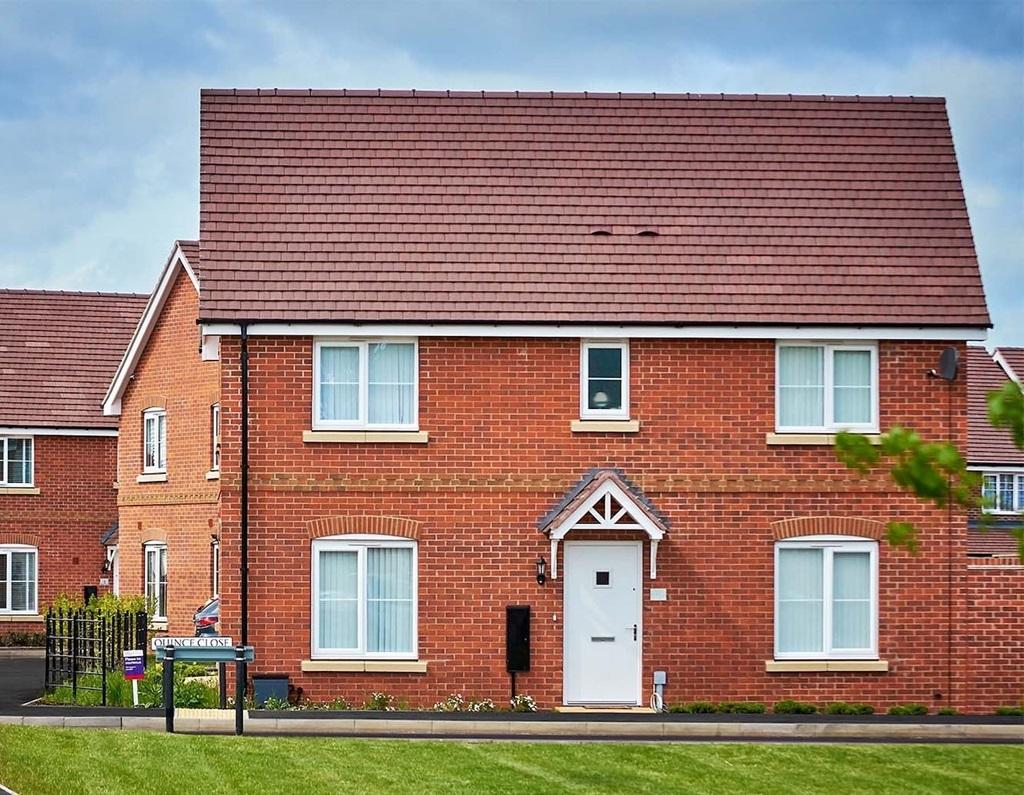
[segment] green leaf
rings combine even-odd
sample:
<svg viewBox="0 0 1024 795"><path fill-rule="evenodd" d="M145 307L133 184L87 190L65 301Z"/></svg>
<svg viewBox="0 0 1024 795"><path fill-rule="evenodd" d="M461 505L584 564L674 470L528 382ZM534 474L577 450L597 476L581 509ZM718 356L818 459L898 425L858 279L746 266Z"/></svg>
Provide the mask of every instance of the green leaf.
<svg viewBox="0 0 1024 795"><path fill-rule="evenodd" d="M989 421L995 427L1008 429L1015 444L1019 448L1024 450L1024 395L1020 385L1010 381L1000 389L989 393L987 397Z"/></svg>
<svg viewBox="0 0 1024 795"><path fill-rule="evenodd" d="M919 550L918 535L917 529L912 523L906 522L895 521L888 523L886 527L887 533L887 540L890 545L897 548L903 547L912 554L917 554Z"/></svg>

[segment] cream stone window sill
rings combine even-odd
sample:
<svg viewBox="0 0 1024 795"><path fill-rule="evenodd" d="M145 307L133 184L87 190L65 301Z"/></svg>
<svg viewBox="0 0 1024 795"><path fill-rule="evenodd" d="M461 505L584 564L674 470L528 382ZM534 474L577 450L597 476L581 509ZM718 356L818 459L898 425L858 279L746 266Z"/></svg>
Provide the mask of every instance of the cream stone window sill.
<svg viewBox="0 0 1024 795"><path fill-rule="evenodd" d="M167 482L168 477L166 472L161 472L159 473L145 473L141 474L137 477L136 482L141 484L146 483L150 483Z"/></svg>
<svg viewBox="0 0 1024 795"><path fill-rule="evenodd" d="M206 480L220 480L220 470L211 470L206 473Z"/></svg>
<svg viewBox="0 0 1024 795"><path fill-rule="evenodd" d="M42 615L36 614L0 614L0 623L30 623L43 622L46 618Z"/></svg>
<svg viewBox="0 0 1024 795"><path fill-rule="evenodd" d="M18 495L27 496L40 494L40 490L38 487L24 486L0 486L0 495Z"/></svg>
<svg viewBox="0 0 1024 795"><path fill-rule="evenodd" d="M794 672L886 672L890 669L888 661L882 660L767 660L765 664L765 671L771 673Z"/></svg>
<svg viewBox="0 0 1024 795"><path fill-rule="evenodd" d="M767 445L795 445L818 446L830 446L835 444L836 434L779 433L767 433L765 437ZM865 434L871 444L880 445L880 434Z"/></svg>
<svg viewBox="0 0 1024 795"><path fill-rule="evenodd" d="M384 673L427 673L427 662L419 660L302 660L301 665L302 672L361 672Z"/></svg>
<svg viewBox="0 0 1024 795"><path fill-rule="evenodd" d="M168 623L167 619L152 619L149 623L149 629L156 631L166 631L168 628Z"/></svg>
<svg viewBox="0 0 1024 795"><path fill-rule="evenodd" d="M618 421L600 420L573 420L570 425L572 433L637 433L640 428L640 424L639 420L622 420Z"/></svg>
<svg viewBox="0 0 1024 795"><path fill-rule="evenodd" d="M318 443L396 443L425 444L430 440L427 431L374 431L358 430L356 431L303 431L303 442Z"/></svg>

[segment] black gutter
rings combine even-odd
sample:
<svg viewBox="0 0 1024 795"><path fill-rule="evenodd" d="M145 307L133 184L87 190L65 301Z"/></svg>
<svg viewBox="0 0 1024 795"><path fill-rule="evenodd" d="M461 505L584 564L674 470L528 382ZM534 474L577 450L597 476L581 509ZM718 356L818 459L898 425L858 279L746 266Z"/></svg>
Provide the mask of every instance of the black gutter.
<svg viewBox="0 0 1024 795"><path fill-rule="evenodd" d="M240 526L240 561L239 565L240 587L240 642L243 646L248 644L248 488L249 472L248 425L249 421L248 402L249 377L248 360L248 324L243 322L240 326L241 351L240 356L241 380L241 463Z"/></svg>

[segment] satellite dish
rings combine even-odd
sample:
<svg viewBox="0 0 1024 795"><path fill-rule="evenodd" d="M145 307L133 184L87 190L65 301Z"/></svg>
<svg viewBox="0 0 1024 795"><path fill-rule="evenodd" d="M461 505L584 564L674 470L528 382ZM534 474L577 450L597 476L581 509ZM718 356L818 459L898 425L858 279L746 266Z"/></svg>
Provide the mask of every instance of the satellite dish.
<svg viewBox="0 0 1024 795"><path fill-rule="evenodd" d="M938 375L943 379L949 381L953 381L957 378L959 362L959 353L956 347L948 347L941 353L938 371Z"/></svg>

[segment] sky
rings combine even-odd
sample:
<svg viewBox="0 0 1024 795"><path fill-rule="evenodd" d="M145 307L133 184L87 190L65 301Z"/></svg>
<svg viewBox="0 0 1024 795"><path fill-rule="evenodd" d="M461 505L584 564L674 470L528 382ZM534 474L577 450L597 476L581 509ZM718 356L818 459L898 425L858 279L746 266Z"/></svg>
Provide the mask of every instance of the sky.
<svg viewBox="0 0 1024 795"><path fill-rule="evenodd" d="M0 0L0 286L149 292L175 239L198 236L198 104L200 87L371 88L945 95L994 327L992 343L1024 345L1024 1L786 0L723 0L544 2L301 2L63 2Z"/></svg>

